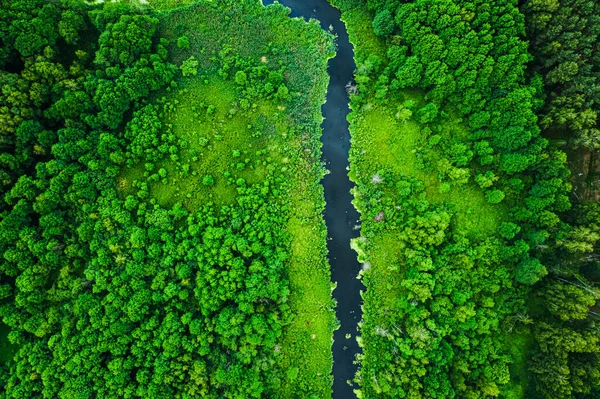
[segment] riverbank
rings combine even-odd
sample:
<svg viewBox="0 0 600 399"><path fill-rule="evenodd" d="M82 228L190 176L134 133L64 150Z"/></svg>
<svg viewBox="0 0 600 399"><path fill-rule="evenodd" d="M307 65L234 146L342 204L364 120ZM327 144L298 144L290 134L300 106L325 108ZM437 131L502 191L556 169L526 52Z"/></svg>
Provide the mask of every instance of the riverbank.
<svg viewBox="0 0 600 399"><path fill-rule="evenodd" d="M332 280L336 286L333 295L336 302L336 312L340 325L334 334L333 353L333 398L345 399L354 397L354 378L357 368L356 359L361 350L356 339L358 331L358 324L362 317L361 306L362 302L361 291L365 288L357 277L361 267L350 245L351 240L358 236L360 226L358 213L352 204L353 197L351 193L354 185L348 178L350 139L347 117L350 111L348 90L351 86L355 67L353 47L349 40L345 25L341 20L341 12L324 0L281 0L282 4L291 8L291 17L316 18L324 30L330 30L336 37L336 56L329 61L328 72L330 77L326 103L321 107L324 120L322 126L322 159L329 173L322 180L326 203L324 217L327 224L329 261L331 266Z"/></svg>

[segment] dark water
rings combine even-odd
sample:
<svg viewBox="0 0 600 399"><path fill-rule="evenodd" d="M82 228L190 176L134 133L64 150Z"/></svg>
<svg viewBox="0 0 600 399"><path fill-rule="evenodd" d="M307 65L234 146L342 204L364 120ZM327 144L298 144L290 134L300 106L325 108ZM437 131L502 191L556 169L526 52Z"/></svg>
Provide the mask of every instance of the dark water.
<svg viewBox="0 0 600 399"><path fill-rule="evenodd" d="M333 295L337 302L337 316L342 326L334 333L333 356L334 361L333 372L333 399L350 399L355 397L353 389L346 381L353 379L357 368L354 361L359 348L355 338L357 334L357 325L362 316L360 307L362 302L360 295L363 285L356 277L360 268L355 252L350 248L350 239L358 236L359 232L353 228L358 223L359 215L351 203L352 197L349 190L354 186L347 177L348 153L350 146L350 137L346 118L349 112L349 100L345 87L352 79L355 66L353 56L353 47L349 41L345 25L340 19L340 12L329 4L328 0L280 0L279 2L291 9L291 16L318 19L325 30L332 26L337 38L337 52L335 57L329 61L328 71L330 78L327 94L327 101L322 107L322 113L324 117L322 141L323 158L330 172L323 180L326 204L324 215L329 237L328 243L329 257L333 281L338 283ZM263 0L264 5L271 4L273 0ZM346 334L352 334L351 339L346 339Z"/></svg>

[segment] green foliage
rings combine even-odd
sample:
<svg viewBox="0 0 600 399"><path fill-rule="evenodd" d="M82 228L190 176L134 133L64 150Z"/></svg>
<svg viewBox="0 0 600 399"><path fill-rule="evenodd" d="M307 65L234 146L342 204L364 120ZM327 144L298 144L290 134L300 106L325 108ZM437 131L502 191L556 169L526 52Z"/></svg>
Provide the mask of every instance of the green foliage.
<svg viewBox="0 0 600 399"><path fill-rule="evenodd" d="M548 97L541 114L541 126L551 131L557 131L568 140L571 146L594 150L600 148L600 130L598 129L597 116L600 110L598 106L598 81L600 74L598 55L599 46L600 22L597 17L600 11L600 5L595 1L554 0L550 1L529 0L525 2L522 8L527 18L527 34L532 40L532 50L536 69L541 75L545 92Z"/></svg>
<svg viewBox="0 0 600 399"><path fill-rule="evenodd" d="M519 283L527 285L532 285L539 281L543 277L548 273L545 267L541 264L539 260L535 258L528 258L519 264L516 269L516 279Z"/></svg>
<svg viewBox="0 0 600 399"><path fill-rule="evenodd" d="M509 377L509 359L499 360L495 354L501 352L504 344L500 336L502 318L513 313L522 306L523 297L516 297L512 289L513 282L507 262L520 250L506 247L502 240L492 237L472 240L452 229L454 214L450 207L426 201L423 183L415 179L386 174L383 183L394 182L393 186L404 187L401 191L361 187L363 196L355 200L363 218L362 236L353 243L361 262L375 262L381 255L366 255L386 251L397 253L399 258L384 264L395 294L393 298L381 298L382 287L374 284L382 275L378 265L361 273L367 287L361 341L367 344L358 377L361 381L361 393L383 397L418 396L425 392L427 396L443 398L464 396L476 393L471 387L474 382L488 395L498 395L501 384L507 384ZM380 236L390 236L395 245L379 246ZM370 222L379 212L383 212L387 222ZM379 198L378 202L365 202L365 198ZM393 205L401 199L401 208ZM474 341L484 344L469 346ZM507 226L513 235L515 229ZM419 359L431 359L424 363Z"/></svg>
<svg viewBox="0 0 600 399"><path fill-rule="evenodd" d="M295 24L281 12L271 17L261 5L232 2L205 5L220 22L221 12L260 15L260 24L290 25L289 39L300 49L294 53L286 42L276 46L286 55L273 62L280 70L266 69L252 81L251 89L273 85L268 102L263 94L253 97L267 111L289 94L284 87L303 94L293 106L297 112L268 120L295 140L287 143L280 131L268 133L279 148L298 170L282 167L261 153L268 147L249 133L238 144L243 164L255 174L250 180L221 168L214 176L187 161L203 157L217 143L229 140L222 129L228 113L216 104L198 106L207 110L194 121L194 146L167 121L181 104L167 101L180 84L166 46L176 41L158 25L176 13L161 14L122 2L91 5L82 1L3 3L0 27L0 78L3 89L0 95L0 194L0 289L1 347L3 351L0 367L0 396L10 398L88 398L93 397L214 398L289 397L288 390L307 396L327 396L330 386L331 355L321 348L329 348L333 326L323 220L317 217L322 211L322 192L317 189L323 169L313 159L318 148L318 111L326 86L326 56L332 45L331 38L315 25ZM182 191L170 185L192 175L198 183L208 183L207 194L192 206L188 198L165 205L158 200L156 186ZM322 338L308 347L296 343L295 333L306 335L308 318ZM315 149L315 154L303 152L293 133L297 123L302 126L302 144ZM283 69L294 57L307 58L288 74L284 82ZM303 302L299 273L314 292ZM290 363L298 370L293 382L284 377ZM220 59L206 73L213 79L224 62ZM317 359L314 365L300 371L304 358ZM228 191L229 202L216 201L221 191ZM230 33L240 25L229 24ZM315 369L326 376L317 379ZM312 245L298 248L306 240ZM228 146L225 161L231 160ZM203 130L205 122L215 123Z"/></svg>
<svg viewBox="0 0 600 399"><path fill-rule="evenodd" d="M209 175L205 175L202 181L202 184L206 186L214 186L215 182L213 177Z"/></svg>
<svg viewBox="0 0 600 399"><path fill-rule="evenodd" d="M279 86L275 95L275 98L278 100L282 101L286 100L289 96L289 89L283 84Z"/></svg>
<svg viewBox="0 0 600 399"><path fill-rule="evenodd" d="M548 284L540 294L541 298L546 305L549 312L554 316L563 321L574 320L585 320L588 316L589 309L595 305L596 301L600 298L598 290L594 289L589 289L576 285L564 284L560 282L553 282Z"/></svg>
<svg viewBox="0 0 600 399"><path fill-rule="evenodd" d="M167 152L167 140L161 135L162 125L157 112L153 106L147 104L147 106L135 112L132 121L128 122L124 137L130 141L128 154L129 158L128 163L130 167L142 160L146 160L149 162L155 162L163 157Z"/></svg>
<svg viewBox="0 0 600 399"><path fill-rule="evenodd" d="M121 15L116 23L109 23L98 39L99 49L96 54L96 63L107 66L120 65L131 65L143 54L150 52L152 45L152 39L155 34L158 23L158 19L145 15L129 15Z"/></svg>
<svg viewBox="0 0 600 399"><path fill-rule="evenodd" d="M79 33L85 26L85 20L83 16L79 13L73 10L66 10L62 12L61 19L58 24L59 33L66 43L71 44L76 44L79 40Z"/></svg>
<svg viewBox="0 0 600 399"><path fill-rule="evenodd" d="M378 12L374 19L372 24L373 26L373 30L377 36L388 36L393 32L394 28L394 21L392 15L390 11L385 9L379 12Z"/></svg>
<svg viewBox="0 0 600 399"><path fill-rule="evenodd" d="M365 7L361 2L333 0L340 7L356 52L358 94L351 95L351 132L357 149L352 151L350 174L357 184L355 202L362 215L361 238L354 244L366 269L362 273L366 288L361 340L363 353L356 381L360 384L360 397L417 397L448 398L503 397L505 393L521 396L529 380L525 365L532 353L520 355L518 365L510 366L508 335L531 336L540 342L543 334L530 324L539 322L538 315L530 315L526 302L529 290L537 292L555 275L574 283L575 275L564 276L565 263L548 258L556 246L572 256L581 256L595 239L585 240L584 228L569 231L559 216L570 208L567 157L540 135L536 113L543 105L541 80L527 77L528 43L524 40L525 20L514 2L451 0L382 1L368 0ZM412 232L408 244L403 240L404 218L423 217L430 213L451 213L450 223L440 244L420 247L416 256L412 244L421 240ZM417 200L392 189L397 180L417 178L424 184L426 196L419 207L414 204ZM380 35L375 24L365 24L365 15L378 16L385 12L393 16L394 26L387 35ZM587 387L593 381L594 367L577 368L578 382ZM574 355L568 349L556 369L565 373L556 385L564 388L570 358ZM413 120L407 120L397 107L409 99L416 102ZM388 175L386 188L376 188L371 179L375 172L380 176L391 169L402 172ZM543 362L554 362L549 353L539 358L533 376L543 375ZM374 115L384 120L390 108L403 125L376 121ZM587 299L580 299L575 309L564 310L582 316ZM493 219L491 227L475 230L476 220ZM532 9L538 10L554 1L532 1ZM560 376L548 370L545 385ZM476 201L475 190L490 205L484 206ZM567 75L576 73L571 63L562 71ZM433 228L427 234L441 237L439 229ZM461 287L453 286L452 276L461 281ZM554 36L562 34L559 28L547 33ZM474 257L486 251L485 260ZM384 221L373 221L382 212ZM381 82L386 82L387 91L381 90ZM493 275L478 275L494 269ZM375 55L380 63L369 62Z"/></svg>
<svg viewBox="0 0 600 399"><path fill-rule="evenodd" d="M514 238L517 233L521 230L519 226L514 223L508 222L503 222L499 227L499 234L504 238L509 240Z"/></svg>
<svg viewBox="0 0 600 399"><path fill-rule="evenodd" d="M597 202L588 202L575 205L565 216L570 225L564 223L561 227L556 244L550 251L546 251L544 262L548 265L549 277L544 280L535 293L539 309L535 316L534 334L536 341L536 349L529 365L533 373L536 391L544 398L558 398L583 397L594 390L600 382L597 349L599 332L595 322L596 314L594 309L600 294L595 286L599 276L592 271L596 268L594 249L599 237L598 217L600 208Z"/></svg>
<svg viewBox="0 0 600 399"><path fill-rule="evenodd" d="M247 82L247 76L245 72L243 71L237 71L235 75L235 79L236 83L242 86L246 84Z"/></svg>
<svg viewBox="0 0 600 399"><path fill-rule="evenodd" d="M586 397L600 385L600 366L596 349L598 332L593 309L598 294L595 288L599 276L589 272L591 261L595 256L595 245L599 237L597 203L581 203L569 211L566 199L561 198L569 225L548 221L559 229L554 245L544 253L544 263L548 265L549 279L535 291L541 307L535 318L536 351L530 365L534 374L536 391L544 398L559 398ZM545 97L546 101L540 104L540 125L550 137L563 139L571 149L583 149L569 161L577 167L575 171L589 180L595 169L596 151L600 146L597 116L598 112L598 86L599 68L598 49L600 21L597 16L600 9L596 1L547 0L528 0L521 5L527 24L527 35L531 40L531 51L534 56L532 69L538 73L531 77L540 98ZM572 196L578 203L583 194Z"/></svg>
<svg viewBox="0 0 600 399"><path fill-rule="evenodd" d="M187 36L182 36L177 39L177 46L178 48L183 50L187 50L190 48L190 44L189 39Z"/></svg>
<svg viewBox="0 0 600 399"><path fill-rule="evenodd" d="M399 106L398 107L398 111L396 115L396 116L401 122L405 122L409 120L412 117L413 113L410 109L407 108L402 105L401 105ZM434 138L434 140L430 139L430 145L432 146L437 144L437 141L436 143ZM440 138L439 135L438 138Z"/></svg>
<svg viewBox="0 0 600 399"><path fill-rule="evenodd" d="M491 187L498 179L492 171L486 171L485 174L478 174L475 178L475 180L479 186L483 189Z"/></svg>
<svg viewBox="0 0 600 399"><path fill-rule="evenodd" d="M299 369L295 367L288 369L286 373L288 378L290 381L294 381L297 377L298 375Z"/></svg>
<svg viewBox="0 0 600 399"><path fill-rule="evenodd" d="M197 60L194 56L190 56L189 58L184 61L183 62L180 67L181 70L184 77L196 76L198 72L198 68L199 64Z"/></svg>
<svg viewBox="0 0 600 399"><path fill-rule="evenodd" d="M419 122L424 124L429 123L434 121L438 115L439 109L437 105L433 103L429 103L417 111L417 117L419 118Z"/></svg>
<svg viewBox="0 0 600 399"><path fill-rule="evenodd" d="M412 57L407 57L405 62L399 67L395 73L396 79L392 81L392 85L401 88L412 87L416 86L421 82L423 65L419 62L417 57L411 56Z"/></svg>
<svg viewBox="0 0 600 399"><path fill-rule="evenodd" d="M505 195L503 191L495 189L493 189L486 192L486 199L489 203L493 204L497 204L501 202L502 202L505 197Z"/></svg>

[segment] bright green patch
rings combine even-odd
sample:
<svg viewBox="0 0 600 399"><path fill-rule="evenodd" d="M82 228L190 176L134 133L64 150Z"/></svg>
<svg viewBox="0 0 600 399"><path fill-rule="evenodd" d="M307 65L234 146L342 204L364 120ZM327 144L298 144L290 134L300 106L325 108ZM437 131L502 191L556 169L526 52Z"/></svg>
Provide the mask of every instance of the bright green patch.
<svg viewBox="0 0 600 399"><path fill-rule="evenodd" d="M364 7L355 7L342 14L342 19L346 24L347 30L352 42L359 42L362 44L355 46L355 59L365 59L370 55L375 55L381 58L386 57L386 50L381 40L375 35L371 26L371 13Z"/></svg>
<svg viewBox="0 0 600 399"><path fill-rule="evenodd" d="M170 127L172 132L183 145L176 160L170 159L155 165L155 170L165 169L166 173L166 181L161 180L150 185L150 193L162 206L171 206L176 202L184 202L192 209L197 209L204 201L211 200L219 204L232 204L236 193L235 187L227 177L233 174L244 178L250 185L264 180L267 163L281 166L285 162L281 154L281 146L287 144L279 123L283 117L273 104L266 104L258 110L250 112L241 112L236 104L236 92L233 82L212 77L208 85L201 79L186 79L175 93L166 98L169 105L176 104L171 112L163 112L163 124ZM131 169L124 178L130 182L139 173L139 169ZM203 177L211 176L214 183L210 185L203 184ZM232 109L235 114L230 116Z"/></svg>
<svg viewBox="0 0 600 399"><path fill-rule="evenodd" d="M354 164L353 176L364 181L376 179L377 173L382 170L391 170L396 175L403 175L415 177L424 182L428 199L432 201L452 203L457 207L455 228L474 235L496 230L498 224L502 221L504 209L501 205L494 205L487 203L481 190L473 184L455 186L448 192L440 193L440 182L436 172L422 168L418 159L419 150L425 139L420 124L413 120L399 121L393 108L389 106L365 106L354 115L353 142L355 149L353 160ZM456 120L448 120L445 135L455 134L462 129ZM431 152L433 165L437 161L435 152Z"/></svg>

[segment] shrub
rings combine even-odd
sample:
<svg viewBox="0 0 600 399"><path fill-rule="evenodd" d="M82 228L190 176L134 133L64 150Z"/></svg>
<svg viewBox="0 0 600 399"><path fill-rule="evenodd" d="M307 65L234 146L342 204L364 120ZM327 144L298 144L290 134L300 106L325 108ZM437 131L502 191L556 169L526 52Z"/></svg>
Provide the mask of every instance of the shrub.
<svg viewBox="0 0 600 399"><path fill-rule="evenodd" d="M417 114L421 123L429 123L433 121L438 116L439 110L438 106L434 103L430 103L418 110Z"/></svg>
<svg viewBox="0 0 600 399"><path fill-rule="evenodd" d="M513 223L509 222L503 222L499 227L498 231L501 236L506 239L510 239L514 238L516 234L520 231L520 227L517 225Z"/></svg>
<svg viewBox="0 0 600 399"><path fill-rule="evenodd" d="M210 175L205 175L202 181L202 184L206 186L214 186L215 182L214 178Z"/></svg>
<svg viewBox="0 0 600 399"><path fill-rule="evenodd" d="M493 204L497 204L501 202L505 197L505 193L502 191L497 189L493 189L486 192L486 199L489 203Z"/></svg>
<svg viewBox="0 0 600 399"><path fill-rule="evenodd" d="M184 77L191 76L196 76L198 71L198 67L199 63L198 62L194 56L190 56L187 60L184 61L180 67L181 70Z"/></svg>
<svg viewBox="0 0 600 399"><path fill-rule="evenodd" d="M190 48L190 44L189 40L187 36L181 36L183 37L179 37L177 41L177 47L181 49L186 50Z"/></svg>
<svg viewBox="0 0 600 399"><path fill-rule="evenodd" d="M247 76L245 72L243 71L237 71L235 75L235 79L236 83L243 86L244 85L247 83Z"/></svg>

